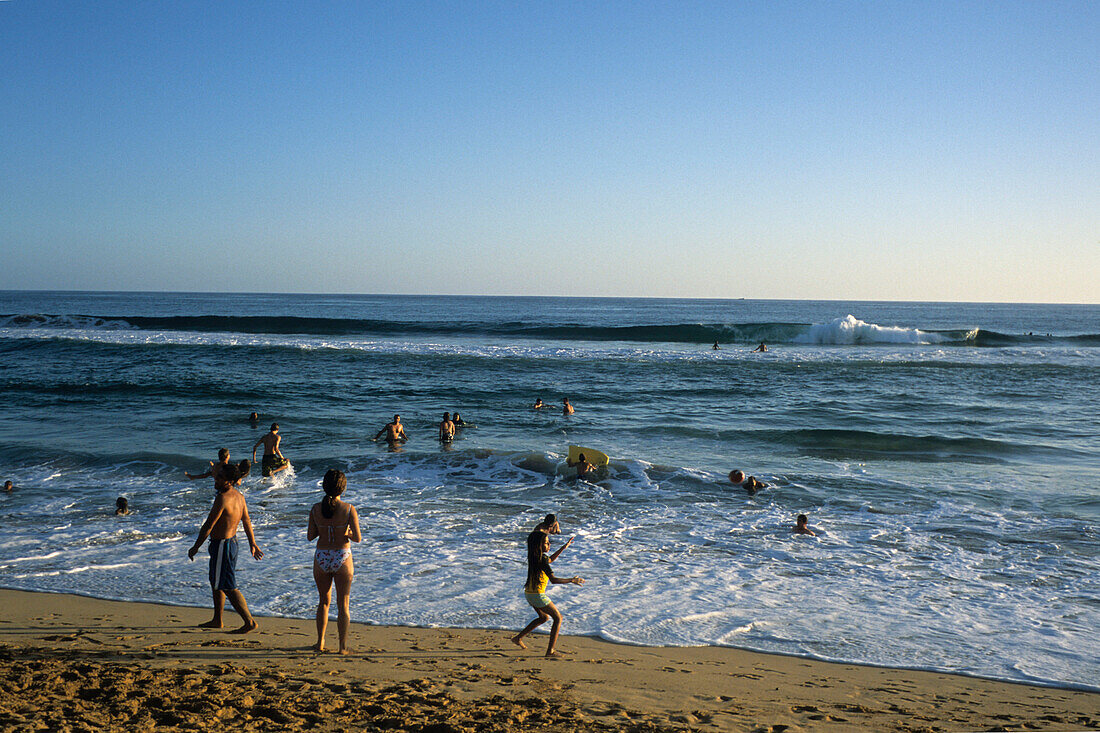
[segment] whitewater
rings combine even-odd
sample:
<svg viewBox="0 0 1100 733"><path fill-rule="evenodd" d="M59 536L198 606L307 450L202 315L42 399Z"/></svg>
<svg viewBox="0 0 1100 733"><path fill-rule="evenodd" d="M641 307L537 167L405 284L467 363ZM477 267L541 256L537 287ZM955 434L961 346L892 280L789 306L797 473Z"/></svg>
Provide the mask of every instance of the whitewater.
<svg viewBox="0 0 1100 733"><path fill-rule="evenodd" d="M352 603L355 620L391 624L516 628L525 623L523 537L544 513L556 512L574 544L560 560L564 572L589 578L583 588L553 591L572 632L645 645L726 645L833 660L938 670L1096 690L1100 655L1100 470L1100 308L1093 306L351 296L29 293L0 293L0 473L17 485L0 503L7 533L0 541L0 586L202 606L209 604L204 565L187 563L186 553L213 497L210 484L185 480L224 446L241 459L271 421L279 421L294 471L273 481L253 475L244 484L265 558L241 563L242 586L256 612L309 618L315 603L304 523L325 469L344 469L365 527ZM562 464L570 443L595 447L612 456L608 472L592 482L570 480ZM369 439L397 411L414 439L397 453ZM450 448L431 440L441 413L458 409L471 424ZM770 485L752 498L731 486L725 474L739 467ZM791 535L795 514L807 513L818 538ZM113 517L114 497L128 496L134 514ZM565 396L578 408L570 419L552 408ZM529 409L536 396L552 406L546 412ZM257 428L244 419L254 409L264 418ZM750 353L763 340L769 353Z"/></svg>

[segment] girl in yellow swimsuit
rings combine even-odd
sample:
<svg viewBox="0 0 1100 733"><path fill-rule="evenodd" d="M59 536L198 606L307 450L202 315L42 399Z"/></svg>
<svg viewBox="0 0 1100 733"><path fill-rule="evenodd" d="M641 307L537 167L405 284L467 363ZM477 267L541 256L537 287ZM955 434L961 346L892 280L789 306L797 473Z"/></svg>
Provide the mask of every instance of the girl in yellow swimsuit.
<svg viewBox="0 0 1100 733"><path fill-rule="evenodd" d="M316 619L318 640L314 648L323 652L331 598L331 589L335 584L337 594L338 616L339 654L348 654L347 638L350 621L349 598L354 568L351 555L350 542L360 542L362 538L356 508L339 498L347 486L346 476L340 471L331 468L323 477L322 487L326 495L324 499L313 506L310 512L307 533L308 540L317 539L313 572L319 595Z"/></svg>
<svg viewBox="0 0 1100 733"><path fill-rule="evenodd" d="M527 542L528 552L528 570L527 581L524 587L525 598L538 615L531 623L510 640L521 648L527 648L521 639L549 619L553 620L546 657L561 656L555 649L563 617L545 593L548 583L581 585L585 581L577 576L565 579L554 576L550 563L572 542L572 538L560 549L552 555L547 554L550 548L549 535L541 530L536 530L529 535Z"/></svg>

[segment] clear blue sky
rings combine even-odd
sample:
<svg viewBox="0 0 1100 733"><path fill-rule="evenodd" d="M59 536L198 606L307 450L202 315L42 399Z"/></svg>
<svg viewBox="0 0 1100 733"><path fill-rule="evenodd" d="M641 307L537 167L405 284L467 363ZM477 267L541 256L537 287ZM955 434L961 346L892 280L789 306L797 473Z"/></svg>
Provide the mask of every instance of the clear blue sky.
<svg viewBox="0 0 1100 733"><path fill-rule="evenodd" d="M0 1L0 288L588 295L1100 302L1100 2L566 3L65 2Z"/></svg>

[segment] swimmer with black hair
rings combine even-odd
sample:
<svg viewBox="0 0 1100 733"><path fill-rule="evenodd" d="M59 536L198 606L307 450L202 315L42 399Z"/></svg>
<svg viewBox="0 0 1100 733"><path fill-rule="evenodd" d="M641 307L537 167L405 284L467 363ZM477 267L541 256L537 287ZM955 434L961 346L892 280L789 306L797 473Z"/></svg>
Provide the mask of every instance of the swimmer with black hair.
<svg viewBox="0 0 1100 733"><path fill-rule="evenodd" d="M121 496L116 499L116 505L115 516L131 514L128 504L128 500L124 497Z"/></svg>
<svg viewBox="0 0 1100 733"><path fill-rule="evenodd" d="M816 537L817 536L808 526L808 517L804 514L798 514L796 520L796 524L794 528L792 528L792 533Z"/></svg>

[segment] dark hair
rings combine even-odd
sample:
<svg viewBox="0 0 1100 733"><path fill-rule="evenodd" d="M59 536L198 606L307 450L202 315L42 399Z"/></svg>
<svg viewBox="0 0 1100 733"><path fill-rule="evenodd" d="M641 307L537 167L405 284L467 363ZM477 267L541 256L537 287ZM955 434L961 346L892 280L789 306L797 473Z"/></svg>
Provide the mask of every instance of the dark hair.
<svg viewBox="0 0 1100 733"><path fill-rule="evenodd" d="M547 514L543 521L543 525L550 526L557 522L556 514Z"/></svg>
<svg viewBox="0 0 1100 733"><path fill-rule="evenodd" d="M251 466L252 465L249 459L244 459L239 462L238 466L238 470L242 478L250 474Z"/></svg>
<svg viewBox="0 0 1100 733"><path fill-rule="evenodd" d="M218 452L218 457L220 462L226 462L229 457L230 453L227 448L220 448Z"/></svg>
<svg viewBox="0 0 1100 733"><path fill-rule="evenodd" d="M800 524L804 524L808 522L808 518L807 515L803 514L799 514L797 517L797 522Z"/></svg>
<svg viewBox="0 0 1100 733"><path fill-rule="evenodd" d="M279 430L279 426L278 423L272 423L270 430L270 431L274 432Z"/></svg>
<svg viewBox="0 0 1100 733"><path fill-rule="evenodd" d="M226 487L231 486L236 483L242 478L238 467L232 464L229 464L220 470L220 476Z"/></svg>
<svg viewBox="0 0 1100 733"><path fill-rule="evenodd" d="M326 495L321 504L322 513L325 518L331 518L335 515L336 503L338 497L346 490L347 482L345 474L337 469L329 469L324 476L322 483L322 487Z"/></svg>
<svg viewBox="0 0 1100 733"><path fill-rule="evenodd" d="M128 500L124 497L121 496L116 499L116 508L121 509L128 507Z"/></svg>
<svg viewBox="0 0 1100 733"><path fill-rule="evenodd" d="M545 555L543 546L548 537L547 533L541 530L535 530L530 533L527 539L528 571L527 576L526 587L531 588L536 587L542 561Z"/></svg>
<svg viewBox="0 0 1100 733"><path fill-rule="evenodd" d="M258 420L259 416L257 412L251 412L249 416L249 420Z"/></svg>
<svg viewBox="0 0 1100 733"><path fill-rule="evenodd" d="M450 420L450 414L449 412L445 412L443 415L443 419L446 420Z"/></svg>

